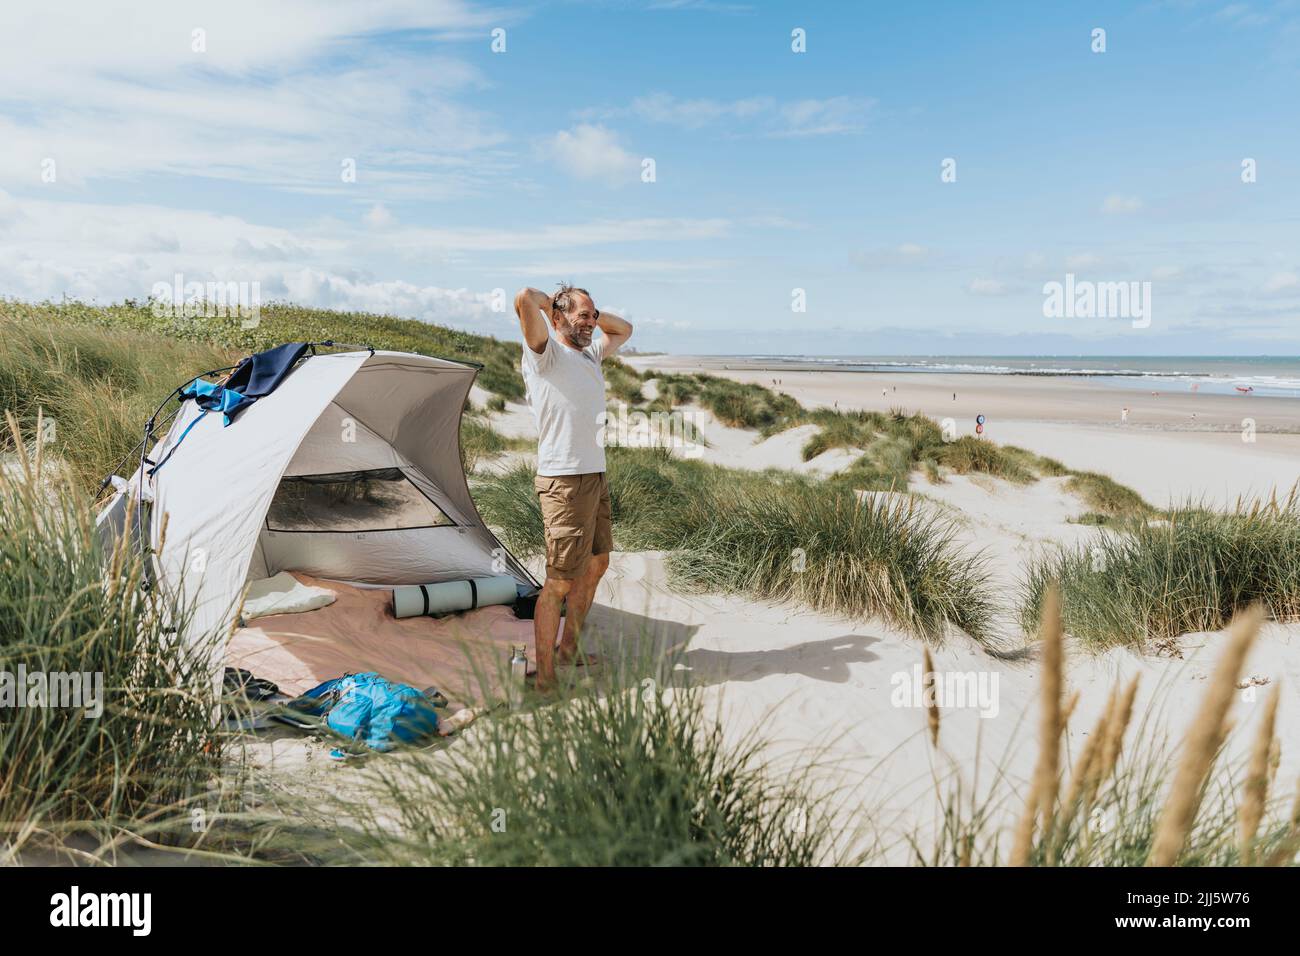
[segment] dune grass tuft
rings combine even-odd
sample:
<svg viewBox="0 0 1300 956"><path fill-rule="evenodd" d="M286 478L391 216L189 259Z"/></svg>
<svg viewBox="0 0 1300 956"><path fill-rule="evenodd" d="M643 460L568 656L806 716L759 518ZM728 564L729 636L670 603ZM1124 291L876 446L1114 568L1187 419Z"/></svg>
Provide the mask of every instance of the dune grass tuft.
<svg viewBox="0 0 1300 956"><path fill-rule="evenodd" d="M710 410L722 423L731 427L755 429L766 435L774 434L800 422L803 411L797 400L754 383L746 383L701 373L687 375L655 372L645 372L642 378L657 378L658 397L652 406L668 410L680 404L696 403Z"/></svg>
<svg viewBox="0 0 1300 956"><path fill-rule="evenodd" d="M668 566L680 586L800 602L812 608L857 616L877 614L919 636L937 640L950 624L983 641L992 641L993 602L982 560L957 548L953 527L938 515L916 509L911 501L856 497L849 488L781 473L758 474L676 459L662 450L610 449L608 460L615 537L621 549L671 551ZM490 523L502 529L507 545L518 554L537 554L544 546L532 470L525 466L475 484L475 499Z"/></svg>
<svg viewBox="0 0 1300 956"><path fill-rule="evenodd" d="M238 315L215 317L156 317L148 302L129 301L103 306L75 302L33 304L0 299L0 317L49 325L97 327L114 334L130 332L161 336L173 343L201 344L242 355L294 341L331 341L482 363L477 385L514 402L523 399L524 387L520 370L520 341L502 341L417 320L365 313L319 309L278 302L262 303L256 327L245 328L245 319Z"/></svg>
<svg viewBox="0 0 1300 956"><path fill-rule="evenodd" d="M46 452L56 454L76 487L89 491L140 441L145 420L176 386L197 373L235 363L235 354L203 344L175 341L156 335L84 325L25 314L13 315L13 304L0 301L0 410L11 411L30 434L40 414ZM0 437L0 448L13 446L9 441Z"/></svg>
<svg viewBox="0 0 1300 956"><path fill-rule="evenodd" d="M46 473L38 445L35 456L21 450L0 472L0 672L9 675L28 707L0 697L0 861L30 845L60 847L74 835L98 847L138 836L159 840L164 819L182 816L185 802L203 792L209 777L220 770L221 742L211 726L216 700L207 665L207 648L180 643L171 629L184 621L157 592L142 594L138 589L143 569L138 551L124 545L104 555L83 500L61 480ZM87 710L88 696L83 693L80 707L55 706L73 686L71 674L87 675L92 696L97 681L103 690L99 704ZM29 676L26 686L17 685L20 668Z"/></svg>
<svg viewBox="0 0 1300 956"><path fill-rule="evenodd" d="M700 691L688 685L666 681L661 666L642 671L629 665L593 688L572 687L557 701L519 711L497 710L475 723L456 745L441 753L417 752L383 765L366 799L345 801L341 815L357 821L342 837L357 861L394 865L563 866L797 866L834 862L826 800L811 796L806 769L793 774L774 772L765 761L761 739L752 733L737 741L709 714Z"/></svg>
<svg viewBox="0 0 1300 956"><path fill-rule="evenodd" d="M1286 801L1267 798L1263 754L1274 750L1273 725L1266 720L1258 733L1244 785L1232 768L1219 766L1231 718L1229 711L1244 655L1259 626L1259 611L1245 611L1234 623L1199 712L1176 752L1150 726L1151 713L1131 731L1137 681L1113 688L1106 705L1075 758L1062 760L1061 749L1073 707L1065 698L1062 627L1051 588L1043 604L1039 751L1033 782L1028 788L1010 786L1007 770L999 768L992 788L982 795L967 789L960 769L942 784L936 777L942 824L935 834L914 833L907 838L916 862L925 865L1119 866L1180 866L1291 865L1300 847L1300 792L1294 800L1289 818L1282 812ZM1019 823L1008 831L1004 823L1016 808Z"/></svg>
<svg viewBox="0 0 1300 956"><path fill-rule="evenodd" d="M1084 547L1063 548L1035 559L1028 565L1021 595L1021 623L1027 627L1040 616L1044 592L1050 581L1060 581L1065 628L1072 636L1098 647L1168 640L1187 632L1223 629L1239 610L1258 600L1273 617L1289 620L1300 617L1300 505L1294 493L1283 501L1239 503L1233 511L1220 513L1187 504L1171 510L1162 521L1129 523L1124 533L1104 532Z"/></svg>
<svg viewBox="0 0 1300 956"><path fill-rule="evenodd" d="M1066 490L1078 495L1090 509L1090 513L1099 514L1114 519L1144 518L1155 514L1155 510L1133 490L1116 482L1108 476L1093 472L1071 472L1065 486Z"/></svg>

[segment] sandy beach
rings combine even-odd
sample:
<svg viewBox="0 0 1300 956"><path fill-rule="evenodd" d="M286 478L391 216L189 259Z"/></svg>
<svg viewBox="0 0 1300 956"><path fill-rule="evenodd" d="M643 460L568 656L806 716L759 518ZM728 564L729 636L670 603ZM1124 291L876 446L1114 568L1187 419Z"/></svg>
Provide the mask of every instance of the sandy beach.
<svg viewBox="0 0 1300 956"><path fill-rule="evenodd" d="M639 370L653 369L679 373L706 372L771 387L790 395L806 406L922 412L938 420L953 418L958 435L974 434L976 415L985 415L985 435L996 442L1020 446L1060 460L1069 467L1102 472L1133 488L1158 508L1193 498L1222 506L1241 496L1285 494L1300 477L1300 399L1195 393L1181 386L1174 389L1119 387L1084 377L784 370L755 361L715 357L632 356L626 361ZM1130 409L1127 424L1120 421L1123 407Z"/></svg>
<svg viewBox="0 0 1300 956"><path fill-rule="evenodd" d="M950 640L932 653L937 676L980 692L941 702L941 746L929 745L925 712L912 697L923 648L916 638L876 619L852 619L737 596L683 593L671 587L662 552L616 552L589 619L602 653L610 655L647 638L680 657L679 667L705 688L731 738L760 735L776 765L795 772L815 764L817 787L836 805L839 850L878 849L877 862L914 863L906 837L931 833L941 824L941 804L957 787L991 801L1007 826L1016 819L1035 758L1039 673L1031 641L1005 613L1004 628L1012 653L995 655L969 639ZM1289 487L1300 471L1300 437L1291 400L1130 393L1080 380L929 374L877 376L841 372L782 372L780 388L804 404L885 410L896 406L958 420L960 433L972 433L976 413L987 416L989 437L1058 458L1072 467L1098 470L1134 487L1157 507L1190 495L1223 504L1237 496ZM1024 486L981 475L950 475L939 485L917 475L911 491L918 504L952 520L967 551L985 553L1001 601L1013 604L1026 562L1043 549L1086 542L1103 531L1075 521L1086 507L1055 477ZM1130 748L1174 749L1196 712L1206 680L1222 647L1222 633L1185 634L1164 654L1119 647L1100 653L1069 642L1066 689L1081 694L1065 738L1066 757L1080 753L1115 684L1140 678ZM1248 659L1224 766L1241 764L1267 692L1281 682L1279 782L1294 781L1300 770L1300 624L1268 624ZM702 407L687 408L709 441L701 457L731 467L830 473L851 463L853 454L839 448L805 463L799 452L811 425L763 439L757 432L725 426ZM640 369L703 371L770 386L777 375L764 369L723 367L721 361L634 355L629 362ZM264 743L261 757L284 768L324 775L347 771L320 760L308 765L299 740ZM535 434L527 405L509 403L489 419L503 433L525 437ZM1241 441L1241 417L1257 420L1257 442ZM485 467L490 471L530 457L516 451ZM1120 407L1131 407L1129 425L1118 424ZM481 405L489 395L476 389L472 399Z"/></svg>

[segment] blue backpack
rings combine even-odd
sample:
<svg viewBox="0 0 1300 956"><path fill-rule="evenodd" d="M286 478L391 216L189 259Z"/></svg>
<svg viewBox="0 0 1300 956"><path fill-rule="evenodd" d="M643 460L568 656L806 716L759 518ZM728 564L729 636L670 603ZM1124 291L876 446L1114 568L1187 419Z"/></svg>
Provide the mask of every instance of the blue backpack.
<svg viewBox="0 0 1300 956"><path fill-rule="evenodd" d="M446 699L434 692L434 699L410 685L391 682L373 672L346 675L323 683L308 691L294 702L293 708L302 713L322 718L331 730L371 750L388 752L399 743L412 743L438 735L437 705L446 706Z"/></svg>

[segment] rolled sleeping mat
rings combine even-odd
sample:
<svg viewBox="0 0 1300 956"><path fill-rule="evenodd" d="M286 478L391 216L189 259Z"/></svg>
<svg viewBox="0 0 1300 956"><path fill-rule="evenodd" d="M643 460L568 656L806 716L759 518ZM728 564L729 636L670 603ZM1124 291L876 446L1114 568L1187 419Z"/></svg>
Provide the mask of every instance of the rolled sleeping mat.
<svg viewBox="0 0 1300 956"><path fill-rule="evenodd" d="M488 605L512 605L518 596L514 577L502 575L459 581L451 581L422 585L395 587L393 591L394 614L398 618L465 611Z"/></svg>

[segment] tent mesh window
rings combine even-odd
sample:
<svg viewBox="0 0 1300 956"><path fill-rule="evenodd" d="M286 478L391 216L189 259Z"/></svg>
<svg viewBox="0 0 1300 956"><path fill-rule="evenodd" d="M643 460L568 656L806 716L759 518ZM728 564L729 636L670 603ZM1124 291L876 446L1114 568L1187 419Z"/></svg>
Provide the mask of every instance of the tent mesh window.
<svg viewBox="0 0 1300 956"><path fill-rule="evenodd" d="M354 532L421 529L455 524L451 519L396 467L372 470L283 478L270 505L266 522L267 530L281 532Z"/></svg>

